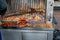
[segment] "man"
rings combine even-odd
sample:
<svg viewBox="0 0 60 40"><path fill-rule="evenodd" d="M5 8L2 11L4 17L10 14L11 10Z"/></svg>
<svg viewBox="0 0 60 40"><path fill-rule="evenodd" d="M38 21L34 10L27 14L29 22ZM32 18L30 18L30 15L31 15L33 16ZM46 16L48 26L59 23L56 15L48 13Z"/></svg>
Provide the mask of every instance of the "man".
<svg viewBox="0 0 60 40"><path fill-rule="evenodd" d="M1 22L2 18L4 15L7 9L7 5L6 0L0 0L0 24L1 26Z"/></svg>
<svg viewBox="0 0 60 40"><path fill-rule="evenodd" d="M0 14L2 17L5 13L7 9L7 5L6 0L0 0Z"/></svg>

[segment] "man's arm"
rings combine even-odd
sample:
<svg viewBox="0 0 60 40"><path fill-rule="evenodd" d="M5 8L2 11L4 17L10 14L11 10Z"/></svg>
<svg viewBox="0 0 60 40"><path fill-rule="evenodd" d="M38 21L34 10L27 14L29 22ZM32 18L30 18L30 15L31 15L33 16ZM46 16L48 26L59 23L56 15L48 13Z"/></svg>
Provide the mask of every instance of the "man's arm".
<svg viewBox="0 0 60 40"><path fill-rule="evenodd" d="M7 5L6 0L0 0L0 27L2 25L2 21L1 23L2 18L4 15L7 9Z"/></svg>

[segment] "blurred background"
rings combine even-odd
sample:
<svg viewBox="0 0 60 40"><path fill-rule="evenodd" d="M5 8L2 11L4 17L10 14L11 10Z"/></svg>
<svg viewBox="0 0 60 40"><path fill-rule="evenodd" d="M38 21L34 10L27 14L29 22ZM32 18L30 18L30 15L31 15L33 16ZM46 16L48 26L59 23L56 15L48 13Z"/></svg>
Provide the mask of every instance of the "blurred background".
<svg viewBox="0 0 60 40"><path fill-rule="evenodd" d="M59 29L60 31L60 0L55 0L54 7L54 15L56 19L57 23L57 24L55 28Z"/></svg>

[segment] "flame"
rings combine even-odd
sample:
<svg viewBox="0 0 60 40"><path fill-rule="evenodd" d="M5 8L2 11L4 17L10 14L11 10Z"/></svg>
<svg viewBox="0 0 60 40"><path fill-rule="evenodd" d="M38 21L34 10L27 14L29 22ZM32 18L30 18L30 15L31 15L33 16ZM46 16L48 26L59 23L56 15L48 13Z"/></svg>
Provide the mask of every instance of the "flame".
<svg viewBox="0 0 60 40"><path fill-rule="evenodd" d="M21 18L15 17L17 16L9 17L8 16L7 20L16 20L25 19L25 16L26 18L27 16L28 18L25 20L29 20L33 19L37 20L42 19L36 14L32 14L34 16L30 16L29 18L28 16L31 14L24 14L21 16L19 17Z"/></svg>
<svg viewBox="0 0 60 40"><path fill-rule="evenodd" d="M35 20L39 20L40 18L37 14L35 17Z"/></svg>
<svg viewBox="0 0 60 40"><path fill-rule="evenodd" d="M30 17L26 20L31 20L33 18L31 17Z"/></svg>
<svg viewBox="0 0 60 40"><path fill-rule="evenodd" d="M16 20L21 23L18 24L20 27L23 27L27 25L27 26L31 26L31 24L28 23L29 20L32 20L33 18L35 20L38 21L38 20L41 20L41 17L40 16L38 16L38 14L32 14L33 15L27 18L27 19L23 19L31 14L23 14L23 15L21 15L21 17L19 18L17 16L12 18L12 17L8 17L9 19L7 19L12 21L11 18L13 19L14 18L14 20ZM53 28L53 25L52 24L39 24L39 25L38 24L34 25L34 27L40 26L39 27L43 27L44 28L46 27L46 28ZM15 26L17 24L12 22L6 22L4 23L4 26ZM28 20L28 21L27 20Z"/></svg>
<svg viewBox="0 0 60 40"><path fill-rule="evenodd" d="M33 19L38 20L42 19L36 14L31 14L34 16L30 16L30 17L26 19L28 20L32 20ZM25 17L26 17L26 16L25 15Z"/></svg>

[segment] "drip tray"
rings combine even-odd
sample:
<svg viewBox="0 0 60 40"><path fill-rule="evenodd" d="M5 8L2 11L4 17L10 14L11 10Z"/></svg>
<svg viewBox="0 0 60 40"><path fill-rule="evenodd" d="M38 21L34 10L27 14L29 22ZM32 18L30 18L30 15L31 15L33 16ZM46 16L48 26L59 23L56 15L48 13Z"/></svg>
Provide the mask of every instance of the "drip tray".
<svg viewBox="0 0 60 40"><path fill-rule="evenodd" d="M3 29L15 29L26 30L41 30L39 31L43 30L41 31L48 31L46 30L51 31L55 29L53 28L39 28L27 27L21 27L23 28L17 27L3 27Z"/></svg>

